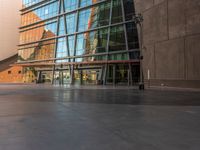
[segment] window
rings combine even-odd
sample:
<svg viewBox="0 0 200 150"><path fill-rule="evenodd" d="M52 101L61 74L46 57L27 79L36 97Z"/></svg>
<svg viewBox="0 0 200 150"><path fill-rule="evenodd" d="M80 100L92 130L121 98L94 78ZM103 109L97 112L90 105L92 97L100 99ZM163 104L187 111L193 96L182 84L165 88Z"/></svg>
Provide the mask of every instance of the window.
<svg viewBox="0 0 200 150"><path fill-rule="evenodd" d="M103 0L80 0L80 7L82 7L94 4L95 3L102 1Z"/></svg>
<svg viewBox="0 0 200 150"><path fill-rule="evenodd" d="M115 51L126 50L125 34L124 31L123 26L114 26L116 27L112 27L111 30L110 36L109 47L109 51Z"/></svg>
<svg viewBox="0 0 200 150"><path fill-rule="evenodd" d="M58 44L56 53L56 57L59 58L67 57L68 55L66 42L66 38L59 38L58 40ZM65 62L68 60L57 60L57 62Z"/></svg>
<svg viewBox="0 0 200 150"><path fill-rule="evenodd" d="M90 21L91 9L86 9L88 10L84 10L79 13L79 17L78 30L79 32L82 31L88 30L90 27Z"/></svg>
<svg viewBox="0 0 200 150"><path fill-rule="evenodd" d="M115 23L122 22L123 21L122 16L122 11L121 0L114 0L113 3L112 18L112 23L114 24Z"/></svg>
<svg viewBox="0 0 200 150"><path fill-rule="evenodd" d="M75 32L76 28L76 14L71 14L66 16L67 30L67 34L70 34Z"/></svg>
<svg viewBox="0 0 200 150"><path fill-rule="evenodd" d="M139 47L138 34L136 24L132 22L133 23L127 23L126 26L127 33L128 45L129 49L138 49Z"/></svg>
<svg viewBox="0 0 200 150"><path fill-rule="evenodd" d="M75 36L68 36L68 44L70 56L74 56L74 46Z"/></svg>
<svg viewBox="0 0 200 150"><path fill-rule="evenodd" d="M134 4L133 0L123 0L125 13L125 19L127 20L131 20L133 16L135 11Z"/></svg>
<svg viewBox="0 0 200 150"><path fill-rule="evenodd" d="M51 17L56 16L58 13L58 2L54 2L54 3L47 5L44 6L36 9L30 12L26 13L22 15L22 25L26 25L34 23L38 21L39 21L50 18Z"/></svg>
<svg viewBox="0 0 200 150"><path fill-rule="evenodd" d="M28 30L25 31L20 33L20 44L23 44L31 42L39 41L39 40L48 38L53 37L57 34L56 33L57 22L52 22L54 23L48 23L45 25L39 26L32 29Z"/></svg>
<svg viewBox="0 0 200 150"><path fill-rule="evenodd" d="M65 33L65 29L64 25L65 27L64 18L62 16L59 20L59 33L57 34L62 35L66 34Z"/></svg>
<svg viewBox="0 0 200 150"><path fill-rule="evenodd" d="M97 6L93 6L92 8L81 11L79 14L78 31L84 31L90 29L96 28L102 26L108 25L109 24L109 20L110 16L109 17L110 11L110 2L105 2L107 3L100 4Z"/></svg>
<svg viewBox="0 0 200 150"><path fill-rule="evenodd" d="M65 11L68 12L73 10L77 8L78 2L78 0L65 0L64 3Z"/></svg>

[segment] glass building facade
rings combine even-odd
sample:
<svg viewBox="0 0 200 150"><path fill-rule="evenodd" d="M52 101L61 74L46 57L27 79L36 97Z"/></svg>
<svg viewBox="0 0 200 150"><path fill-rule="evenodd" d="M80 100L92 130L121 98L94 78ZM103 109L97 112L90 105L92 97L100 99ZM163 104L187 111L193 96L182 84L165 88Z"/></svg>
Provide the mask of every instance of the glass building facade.
<svg viewBox="0 0 200 150"><path fill-rule="evenodd" d="M136 25L132 19L135 12L134 7L133 0L23 0L23 7L21 13L20 42L18 52L18 63L24 67L24 82L52 83L55 84L132 84L139 82L139 57L140 53L139 50L138 33Z"/></svg>

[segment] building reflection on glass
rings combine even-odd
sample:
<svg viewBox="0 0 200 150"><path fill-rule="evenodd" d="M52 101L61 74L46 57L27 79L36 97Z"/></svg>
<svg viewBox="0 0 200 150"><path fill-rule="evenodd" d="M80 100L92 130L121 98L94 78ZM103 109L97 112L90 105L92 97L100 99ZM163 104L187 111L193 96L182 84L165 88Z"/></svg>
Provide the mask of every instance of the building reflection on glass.
<svg viewBox="0 0 200 150"><path fill-rule="evenodd" d="M139 52L138 35L136 26L132 19L133 14L135 13L133 1L131 0L23 0L23 5L20 32L19 59L18 63L24 65L24 74L31 71L35 72L30 76L34 76L31 81L36 80L39 82L52 82L56 84L65 84L72 83L87 84L91 83L93 84L102 83L106 84L113 83L134 83L138 81L139 75L138 71L139 67L138 58L139 60ZM30 82L27 78L25 82Z"/></svg>

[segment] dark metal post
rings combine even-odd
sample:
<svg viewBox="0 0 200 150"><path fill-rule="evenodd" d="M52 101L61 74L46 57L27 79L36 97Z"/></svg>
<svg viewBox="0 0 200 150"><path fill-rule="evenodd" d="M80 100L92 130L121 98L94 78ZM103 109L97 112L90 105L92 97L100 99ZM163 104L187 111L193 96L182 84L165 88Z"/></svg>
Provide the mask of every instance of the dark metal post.
<svg viewBox="0 0 200 150"><path fill-rule="evenodd" d="M144 90L144 82L143 67L143 18L142 14L137 14L133 16L133 19L137 26L138 26L140 34L140 59L139 57L140 61L140 77L139 88L140 90Z"/></svg>
<svg viewBox="0 0 200 150"><path fill-rule="evenodd" d="M115 87L116 83L116 65L114 63L113 68L113 84Z"/></svg>

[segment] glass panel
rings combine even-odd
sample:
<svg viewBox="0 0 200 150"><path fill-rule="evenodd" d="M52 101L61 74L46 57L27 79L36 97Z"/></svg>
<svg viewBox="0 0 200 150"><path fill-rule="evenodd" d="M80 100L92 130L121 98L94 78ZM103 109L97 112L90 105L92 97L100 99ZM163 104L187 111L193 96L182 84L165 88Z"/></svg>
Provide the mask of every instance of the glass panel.
<svg viewBox="0 0 200 150"><path fill-rule="evenodd" d="M39 42L37 46L35 48L35 60L40 60L53 58L54 57L55 45L55 40L53 40L49 41ZM49 62L51 62L50 60Z"/></svg>
<svg viewBox="0 0 200 150"><path fill-rule="evenodd" d="M138 50L139 51L131 52L130 53L130 59L139 59L140 57L140 51Z"/></svg>
<svg viewBox="0 0 200 150"><path fill-rule="evenodd" d="M106 60L107 56L106 55L102 55L100 56L94 56L96 61L102 61Z"/></svg>
<svg viewBox="0 0 200 150"><path fill-rule="evenodd" d="M73 10L77 8L78 2L78 0L64 0L65 11L68 12Z"/></svg>
<svg viewBox="0 0 200 150"><path fill-rule="evenodd" d="M125 37L124 30L123 26L114 26L116 27L112 27L111 30L110 36L109 47L109 51L113 51L126 50Z"/></svg>
<svg viewBox="0 0 200 150"><path fill-rule="evenodd" d="M107 41L108 35L108 29L100 29L102 30L95 31L95 38L93 43L95 44L93 45L96 53L99 53L106 52Z"/></svg>
<svg viewBox="0 0 200 150"><path fill-rule="evenodd" d="M128 45L129 49L138 49L139 48L138 35L137 29L135 23L127 23L126 26L127 31Z"/></svg>
<svg viewBox="0 0 200 150"><path fill-rule="evenodd" d="M44 6L36 9L30 12L26 13L22 15L22 26L34 23L41 20L47 19L51 17L56 16L58 13L58 2L54 2L54 3L47 5Z"/></svg>
<svg viewBox="0 0 200 150"><path fill-rule="evenodd" d="M66 42L66 38L59 38L58 41L56 54L56 58L61 58L69 56L68 55ZM69 61L66 59L64 60L58 60L55 62L65 62Z"/></svg>
<svg viewBox="0 0 200 150"><path fill-rule="evenodd" d="M20 44L24 44L26 43L38 41L43 39L50 38L56 36L56 31L57 23L55 22L51 23L49 23L45 25L39 26L32 29L28 30L25 31L20 33Z"/></svg>
<svg viewBox="0 0 200 150"><path fill-rule="evenodd" d="M76 28L76 14L71 14L66 16L67 30L67 34L70 34L75 32Z"/></svg>
<svg viewBox="0 0 200 150"><path fill-rule="evenodd" d="M112 19L112 23L114 24L115 23L122 22L123 21L122 12L121 0L113 0L113 4Z"/></svg>
<svg viewBox="0 0 200 150"><path fill-rule="evenodd" d="M83 34L79 34L77 37L76 54L76 56L87 54L92 54L106 52L107 38L108 34L108 30L106 29L103 29L95 31L91 32L88 32Z"/></svg>
<svg viewBox="0 0 200 150"><path fill-rule="evenodd" d="M90 23L91 9L86 9L88 10L84 10L79 13L79 17L78 30L79 32L82 31L88 30L90 27Z"/></svg>
<svg viewBox="0 0 200 150"><path fill-rule="evenodd" d="M75 36L69 36L68 39L68 44L69 48L70 56L74 56L74 46Z"/></svg>
<svg viewBox="0 0 200 150"><path fill-rule="evenodd" d="M120 65L116 65L116 76L115 80L117 80L114 82L119 83L128 83L128 65L122 65L118 64Z"/></svg>
<svg viewBox="0 0 200 150"><path fill-rule="evenodd" d="M64 20L64 18L62 16L59 20L59 35L64 35L65 33Z"/></svg>
<svg viewBox="0 0 200 150"><path fill-rule="evenodd" d="M125 53L121 54L115 54L109 55L109 60L128 60L128 55Z"/></svg>
<svg viewBox="0 0 200 150"><path fill-rule="evenodd" d="M80 7L82 7L94 4L103 0L80 0Z"/></svg>
<svg viewBox="0 0 200 150"><path fill-rule="evenodd" d="M133 17L135 11L134 4L133 0L123 0L125 13L125 20L131 20Z"/></svg>
<svg viewBox="0 0 200 150"><path fill-rule="evenodd" d="M80 0L80 7L82 7L87 6L92 4L92 0Z"/></svg>
<svg viewBox="0 0 200 150"><path fill-rule="evenodd" d="M23 61L36 60L40 60L53 58L54 55L55 41L53 40L49 41L41 42L38 43L33 47L22 49L18 51L18 61Z"/></svg>
<svg viewBox="0 0 200 150"><path fill-rule="evenodd" d="M96 84L98 79L99 74L99 70L83 70L82 72L81 70L82 78L82 84Z"/></svg>
<svg viewBox="0 0 200 150"><path fill-rule="evenodd" d="M97 19L97 27L100 26L108 25L109 23L110 13L110 9L111 5L110 2L107 2L102 4L98 6L96 6L97 11L96 9L97 13L96 12L97 17L96 17Z"/></svg>
<svg viewBox="0 0 200 150"><path fill-rule="evenodd" d="M25 61L34 60L34 48L29 48L27 49L19 50L18 56L18 60L21 61Z"/></svg>
<svg viewBox="0 0 200 150"><path fill-rule="evenodd" d="M23 8L28 7L42 1L44 0L23 0L22 2Z"/></svg>
<svg viewBox="0 0 200 150"><path fill-rule="evenodd" d="M79 34L77 37L76 53L76 56L83 55L85 52L86 38L84 35L85 34ZM82 58L77 58L76 61L78 62L82 61Z"/></svg>
<svg viewBox="0 0 200 150"><path fill-rule="evenodd" d="M109 17L110 7L110 2L106 2L106 3L101 4L98 6L93 7L89 9L84 10L79 13L79 18L78 31L84 31L89 29L98 27L107 25L109 24L109 20L110 16Z"/></svg>
<svg viewBox="0 0 200 150"><path fill-rule="evenodd" d="M23 82L26 83L31 83L36 81L37 73L35 69L36 68L30 67L24 67L23 70Z"/></svg>

